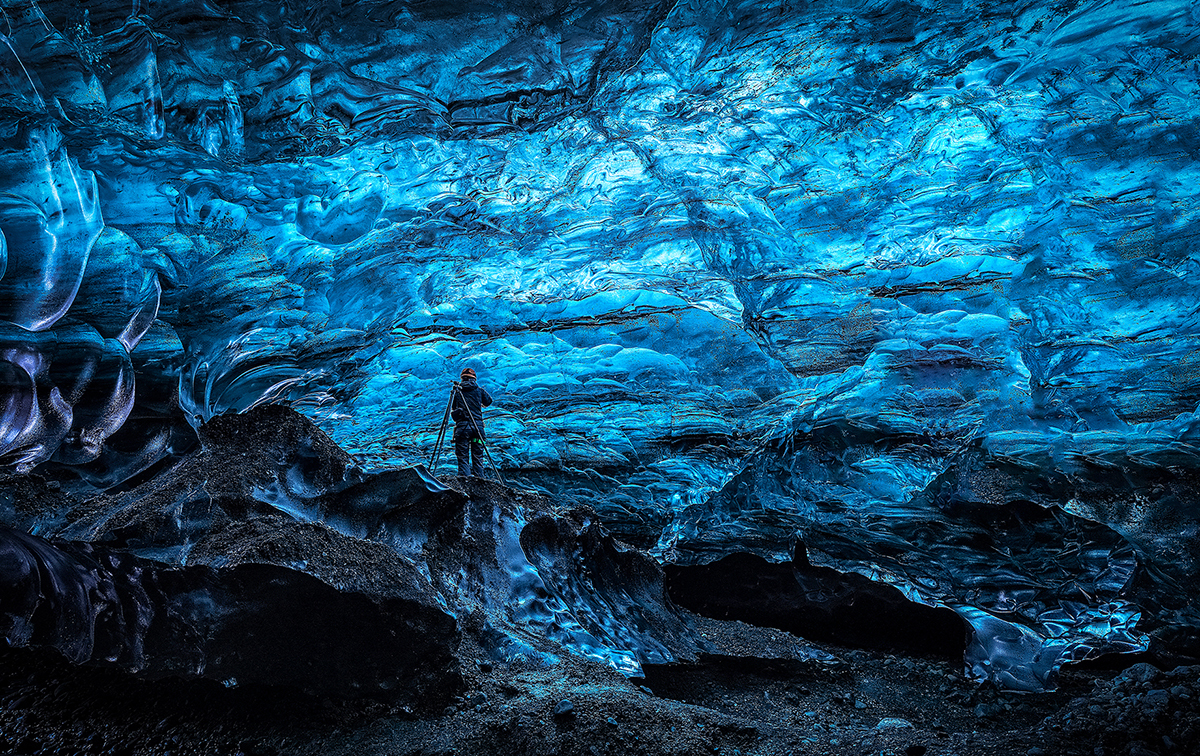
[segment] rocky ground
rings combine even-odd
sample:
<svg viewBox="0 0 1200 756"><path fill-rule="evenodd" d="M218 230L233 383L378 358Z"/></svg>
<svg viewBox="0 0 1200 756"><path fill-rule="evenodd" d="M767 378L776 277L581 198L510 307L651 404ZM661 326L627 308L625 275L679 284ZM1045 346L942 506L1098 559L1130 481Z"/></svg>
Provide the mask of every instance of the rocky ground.
<svg viewBox="0 0 1200 756"><path fill-rule="evenodd" d="M488 482L452 479L450 488L405 468L365 476L309 422L287 410L267 408L205 425L199 449L159 476L133 488L79 500L53 481L24 477L0 483L0 653L0 754L140 756L482 756L591 754L945 756L1080 754L1084 756L1189 756L1200 752L1200 667L1173 667L1167 656L1109 657L1110 666L1064 668L1052 693L1008 693L967 680L963 671L964 626L951 612L912 605L891 587L800 563L776 565L742 554L699 568L667 569L605 531L592 511ZM632 678L575 652L636 649L643 676ZM59 527L55 540L31 535Z"/></svg>
<svg viewBox="0 0 1200 756"><path fill-rule="evenodd" d="M648 667L644 680L628 680L608 668L570 655L545 668L474 664L466 691L442 711L424 715L382 699L316 697L273 687L226 687L206 680L140 680L119 671L69 665L45 651L7 650L0 657L0 752L18 754L103 754L109 756L352 756L416 754L721 754L843 754L891 756L1017 754L1086 754L1090 756L1200 753L1200 669L1186 666L1165 672L1143 663L1123 670L1065 670L1056 693L1006 694L965 681L957 663L826 646L831 658L812 658L811 647L779 631L765 631L734 622L696 619L731 655L706 655L695 663Z"/></svg>

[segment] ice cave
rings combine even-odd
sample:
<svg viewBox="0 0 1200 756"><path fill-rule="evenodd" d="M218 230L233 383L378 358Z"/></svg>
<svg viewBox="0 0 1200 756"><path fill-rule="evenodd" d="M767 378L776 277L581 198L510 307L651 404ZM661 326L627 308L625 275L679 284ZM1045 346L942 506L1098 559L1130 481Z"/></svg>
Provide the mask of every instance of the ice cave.
<svg viewBox="0 0 1200 756"><path fill-rule="evenodd" d="M792 646L786 664L836 667L843 651L942 655L963 689L1018 701L1053 695L1070 669L1168 675L1200 663L1200 6L1193 0L282 0L0 0L0 635L11 665L67 664L58 674L115 674L138 685L172 680L236 691L280 685L342 700L381 695L419 720L423 700L483 719L498 702L475 678L597 668L637 695L670 699L664 677L718 658L735 671L764 656L721 646L715 626ZM496 401L485 411L491 481L458 479L451 452L433 460L454 380L469 366ZM17 753L107 753L51 742L0 713L0 744ZM1198 723L1104 752L1185 754L1200 746ZM578 691L543 717L546 730L587 719ZM951 753L917 743L910 724L897 754ZM751 746L704 740L707 752L776 753ZM531 746L490 744L493 753L550 753ZM1163 683L1175 708L1197 697ZM827 731L820 752L843 753Z"/></svg>

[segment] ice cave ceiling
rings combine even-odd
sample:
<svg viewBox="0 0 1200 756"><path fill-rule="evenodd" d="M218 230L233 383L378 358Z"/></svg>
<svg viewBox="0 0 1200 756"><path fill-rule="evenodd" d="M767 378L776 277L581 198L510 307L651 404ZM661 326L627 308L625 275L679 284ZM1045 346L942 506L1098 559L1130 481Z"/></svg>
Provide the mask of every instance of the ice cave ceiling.
<svg viewBox="0 0 1200 756"><path fill-rule="evenodd" d="M0 0L0 319L0 451L8 470L54 469L96 488L123 485L192 442L191 428L217 415L280 400L305 413L368 467L427 461L452 377L469 365L498 400L488 419L493 452L510 481L593 505L613 532L681 565L744 550L782 561L802 542L805 558L896 584L917 600L955 607L989 641L1067 654L1142 648L1147 612L1162 626L1198 625L1185 585L1199 573L1196 440L1200 437L1200 131L1200 6L1184 0L1075 2L653 2L107 2Z"/></svg>

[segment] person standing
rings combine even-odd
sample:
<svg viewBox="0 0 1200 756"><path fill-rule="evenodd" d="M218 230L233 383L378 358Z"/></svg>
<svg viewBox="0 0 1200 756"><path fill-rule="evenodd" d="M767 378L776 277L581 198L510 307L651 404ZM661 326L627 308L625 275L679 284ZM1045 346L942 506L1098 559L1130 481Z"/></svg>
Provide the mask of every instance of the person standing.
<svg viewBox="0 0 1200 756"><path fill-rule="evenodd" d="M482 408L491 405L493 400L490 394L478 384L475 371L471 368L464 368L460 375L460 381L455 384L451 415L455 423L453 436L459 476L464 478L468 476L483 477L484 469L483 463L485 439Z"/></svg>

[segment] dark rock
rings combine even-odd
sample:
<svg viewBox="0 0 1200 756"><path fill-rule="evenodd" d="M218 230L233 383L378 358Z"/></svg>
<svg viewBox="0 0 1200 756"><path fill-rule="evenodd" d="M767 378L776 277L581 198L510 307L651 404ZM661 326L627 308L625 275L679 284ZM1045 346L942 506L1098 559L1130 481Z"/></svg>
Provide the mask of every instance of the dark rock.
<svg viewBox="0 0 1200 756"><path fill-rule="evenodd" d="M287 408L266 406L241 415L217 418L201 428L201 448L152 480L123 493L96 496L76 508L61 534L94 542L47 541L8 529L2 533L6 594L0 630L12 645L51 646L76 662L110 662L144 675L195 674L228 682L277 684L348 695L392 695L434 706L459 688L459 629L415 563L387 545L364 538L385 528L419 530L424 541L465 499L416 470L397 470L363 479L350 458L309 421ZM305 512L324 522L304 522ZM138 558L150 554L167 565Z"/></svg>
<svg viewBox="0 0 1200 756"><path fill-rule="evenodd" d="M967 625L950 609L928 607L908 600L898 590L857 575L796 562L776 564L754 555L741 553L731 555L710 564L695 566L669 565L665 567L670 598L681 605L706 616L727 620L732 619L781 629L806 638L868 648L902 650L961 659L967 642Z"/></svg>
<svg viewBox="0 0 1200 756"><path fill-rule="evenodd" d="M1156 689L1146 693L1142 701L1145 710L1144 715L1149 718L1154 718L1162 715L1165 711L1170 701L1170 695L1166 690Z"/></svg>
<svg viewBox="0 0 1200 756"><path fill-rule="evenodd" d="M1138 684L1145 684L1155 679L1161 672L1149 663L1140 662L1126 669L1121 675L1122 679Z"/></svg>
<svg viewBox="0 0 1200 756"><path fill-rule="evenodd" d="M487 481L456 481L454 491L414 469L364 475L343 458L325 455L318 430L273 409L264 416L281 427L279 445L256 414L214 425L199 451L153 481L76 507L98 541L47 541L10 533L1 565L21 565L0 604L8 634L26 628L25 646L58 648L75 660L136 671L141 677L190 676L229 684L204 690L217 711L231 695L271 686L264 699L285 691L346 701L355 715L430 753L616 753L619 739L628 752L798 752L796 730L807 745L929 753L922 741L951 738L946 728L978 730L983 740L937 741L962 756L1005 752L1007 734L1047 718L1036 742L1049 753L1124 753L1135 740L1182 754L1194 751L1197 739L1192 694L1196 671L1139 669L1049 698L1029 697L1018 707L991 688L967 686L961 676L961 647L922 641L955 664L839 647L832 652L780 630L694 615L671 597L677 588L653 559L608 535L593 512ZM938 622L877 585L803 563L776 565L738 555L693 571L680 583L715 602L737 603L847 636L868 649L897 622L927 629ZM190 739L193 721L168 711L150 720L134 751L234 752L241 734L224 732L205 747ZM71 686L31 679L5 691L0 726L71 696ZM319 753L322 747L292 747L275 734L247 741L242 753ZM201 459L225 466L214 498L202 483ZM335 735L337 754L376 746ZM54 748L82 750L86 727L78 740L54 741ZM0 750L15 747L21 728L9 728ZM642 666L641 686L617 675ZM939 705L939 724L926 731L923 719ZM105 730L105 747L112 750L124 734Z"/></svg>
<svg viewBox="0 0 1200 756"><path fill-rule="evenodd" d="M405 694L431 703L452 694L462 684L454 654L460 636L454 620L435 604L395 586L382 596L340 590L304 573L270 564L245 564L219 569L204 567L171 568L97 546L48 541L8 529L0 529L0 559L4 572L0 630L13 646L51 646L72 661L114 664L151 678L166 675L198 675L230 684L265 683L346 695L391 690L398 679Z"/></svg>
<svg viewBox="0 0 1200 756"><path fill-rule="evenodd" d="M232 524L265 516L320 520L348 535L365 539L379 531L387 514L402 510L418 511L425 530L446 510L461 506L464 497L415 469L392 470L366 477L349 456L308 419L287 408L269 404L242 414L217 417L200 428L200 448L145 484L123 493L93 496L69 514L67 523L54 534L72 540L98 541L163 558L183 558L185 545L222 532Z"/></svg>
<svg viewBox="0 0 1200 756"><path fill-rule="evenodd" d="M478 692L469 696L464 702L464 706L471 707L479 706L487 702L488 698L486 693Z"/></svg>
<svg viewBox="0 0 1200 756"><path fill-rule="evenodd" d="M553 717L560 719L565 719L575 716L575 705L568 699L563 699L557 703L553 711Z"/></svg>
<svg viewBox="0 0 1200 756"><path fill-rule="evenodd" d="M654 560L608 536L591 510L551 508L546 498L483 480L459 481L460 490L449 488L418 467L366 474L311 421L284 407L260 406L243 414L216 418L200 429L200 447L140 486L92 497L73 509L53 545L12 530L4 543L15 556L3 630L13 645L52 646L77 662L105 660L148 677L172 673L198 675L234 684L257 682L349 695L384 695L431 707L461 688L459 652L486 674L496 659L528 659L550 664L566 648L635 675L643 664L695 659L708 644L697 639L693 622L667 598L662 570Z"/></svg>

